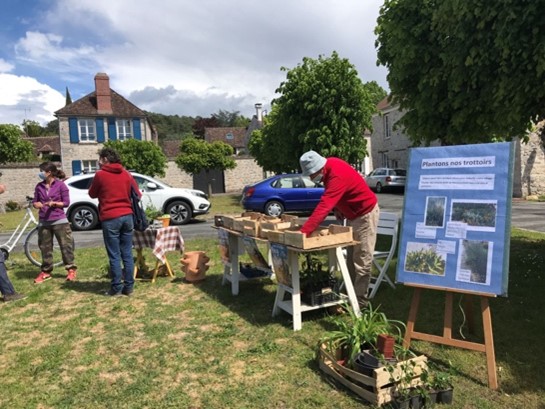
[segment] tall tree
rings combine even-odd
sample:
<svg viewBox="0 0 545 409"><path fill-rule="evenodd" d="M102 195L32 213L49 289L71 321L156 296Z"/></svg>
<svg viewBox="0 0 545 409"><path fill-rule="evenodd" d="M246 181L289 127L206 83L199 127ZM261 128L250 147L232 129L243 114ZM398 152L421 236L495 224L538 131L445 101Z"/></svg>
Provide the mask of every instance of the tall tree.
<svg viewBox="0 0 545 409"><path fill-rule="evenodd" d="M32 143L25 141L21 138L22 134L20 129L18 126L10 124L0 124L0 164L16 162L24 162L29 161L35 158L34 151L34 147Z"/></svg>
<svg viewBox="0 0 545 409"><path fill-rule="evenodd" d="M165 169L167 165L167 159L158 145L150 141L142 141L134 139L129 139L124 141L107 141L104 146L115 149L119 154L125 168L150 176L165 176Z"/></svg>
<svg viewBox="0 0 545 409"><path fill-rule="evenodd" d="M195 121L193 125L193 133L198 136L202 138L204 138L205 130L206 127L219 127L221 126L217 118L213 117L209 118L203 118L199 116L198 116Z"/></svg>
<svg viewBox="0 0 545 409"><path fill-rule="evenodd" d="M66 87L66 97L65 106L72 104L72 101L70 93L68 89L68 87Z"/></svg>
<svg viewBox="0 0 545 409"><path fill-rule="evenodd" d="M513 0L474 0L470 2L455 0L386 0L381 8L376 31L379 63L388 68L388 80L393 97L405 114L400 122L415 143L428 143L439 137L445 144L488 142L498 140L508 140L515 136L524 136L532 121L539 121L545 117L545 27L541 18L545 13L545 1Z"/></svg>
<svg viewBox="0 0 545 409"><path fill-rule="evenodd" d="M376 105L383 99L387 96L387 92L375 81L371 81L364 84L364 87L367 91L368 92L373 103Z"/></svg>
<svg viewBox="0 0 545 409"><path fill-rule="evenodd" d="M55 119L47 123L46 127L44 129L44 135L59 135L59 123L58 119Z"/></svg>
<svg viewBox="0 0 545 409"><path fill-rule="evenodd" d="M212 118L215 118L218 122L218 126L223 127L244 127L249 124L250 120L241 115L239 111L234 111L232 112L219 109L218 113L212 114Z"/></svg>
<svg viewBox="0 0 545 409"><path fill-rule="evenodd" d="M180 145L180 152L175 161L179 168L184 171L191 174L197 174L204 170L208 174L209 171L215 169L222 170L233 169L236 167L236 163L232 157L234 151L231 146L221 141L217 141L212 143L208 143L200 139L190 137L183 140ZM209 183L208 190L209 197L213 192Z"/></svg>
<svg viewBox="0 0 545 409"><path fill-rule="evenodd" d="M288 73L276 92L282 95L273 101L271 110L261 131L253 134L250 146L250 151L258 163L266 170L277 172L292 171L299 168L299 156L311 148L326 156L336 156L344 159L350 163L360 162L367 154L366 144L363 135L365 129L372 129L371 118L376 106L370 93L363 85L354 66L346 59L340 58L335 51L330 57L321 56L317 59L303 58L303 62L293 69L281 68Z"/></svg>

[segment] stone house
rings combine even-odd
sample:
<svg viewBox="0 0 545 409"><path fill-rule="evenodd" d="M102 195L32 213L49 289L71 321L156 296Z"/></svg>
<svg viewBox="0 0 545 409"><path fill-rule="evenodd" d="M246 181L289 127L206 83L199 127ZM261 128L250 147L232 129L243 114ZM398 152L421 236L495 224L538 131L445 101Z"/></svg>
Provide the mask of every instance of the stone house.
<svg viewBox="0 0 545 409"><path fill-rule="evenodd" d="M150 121L145 112L111 89L108 75L104 73L97 73L94 79L95 83L95 90L89 94L62 108L54 113L59 121L59 131L61 150L62 167L68 176L75 175L85 171L90 172L96 171L98 163L98 157L97 153L103 143L109 140L124 140L132 138L147 141L158 141Z"/></svg>
<svg viewBox="0 0 545 409"><path fill-rule="evenodd" d="M371 159L373 168L382 167L396 167L407 168L409 149L412 144L401 127L396 128L395 125L403 115L398 105L389 102L387 97L377 104L378 113L372 117L373 130L371 137ZM545 128L545 121L537 125L534 132L530 133L528 144L522 143L519 139L515 139L515 161L513 181L513 197L521 197L536 196L545 194L545 150L543 141L541 136ZM440 146L440 141L436 141L429 146Z"/></svg>

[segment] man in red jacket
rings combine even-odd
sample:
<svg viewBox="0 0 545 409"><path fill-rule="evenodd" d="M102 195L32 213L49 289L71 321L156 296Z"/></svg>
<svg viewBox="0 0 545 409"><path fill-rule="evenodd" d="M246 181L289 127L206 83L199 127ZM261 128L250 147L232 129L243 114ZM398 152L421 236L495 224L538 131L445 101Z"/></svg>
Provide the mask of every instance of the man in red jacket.
<svg viewBox="0 0 545 409"><path fill-rule="evenodd" d="M300 165L304 176L308 176L316 183L323 183L325 190L320 201L310 217L302 227L300 231L310 237L330 212L334 211L338 219L347 218L347 224L353 228L353 239L360 243L347 248L347 264L353 283L356 295L361 306L367 306L367 296L371 272L373 254L376 241L376 234L379 216L379 209L377 197L370 189L360 174L346 162L339 158L331 157L326 159L311 149L300 157Z"/></svg>
<svg viewBox="0 0 545 409"><path fill-rule="evenodd" d="M106 250L108 254L111 279L111 289L105 294L113 297L122 295L131 296L133 291L134 281L133 271L134 265L132 252L133 216L130 194L132 184L139 193L138 186L131 175L121 164L120 158L117 152L110 148L104 148L99 153L99 161L100 169L96 174L89 189L89 196L99 200L99 218L101 222Z"/></svg>

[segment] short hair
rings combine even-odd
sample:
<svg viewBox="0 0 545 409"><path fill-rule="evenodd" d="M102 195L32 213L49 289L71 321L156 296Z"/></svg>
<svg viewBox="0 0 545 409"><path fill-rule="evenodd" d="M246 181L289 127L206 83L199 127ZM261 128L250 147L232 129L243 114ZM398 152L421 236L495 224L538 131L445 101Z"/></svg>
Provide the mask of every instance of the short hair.
<svg viewBox="0 0 545 409"><path fill-rule="evenodd" d="M120 163L121 161L119 154L113 149L111 148L104 148L99 151L99 158L103 158L107 160L108 162L113 163Z"/></svg>

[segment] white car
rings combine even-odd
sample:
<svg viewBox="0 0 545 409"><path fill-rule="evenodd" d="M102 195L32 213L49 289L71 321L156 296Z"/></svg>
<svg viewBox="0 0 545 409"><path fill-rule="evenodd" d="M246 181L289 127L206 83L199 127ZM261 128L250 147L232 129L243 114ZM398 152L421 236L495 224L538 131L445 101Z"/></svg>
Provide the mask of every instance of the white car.
<svg viewBox="0 0 545 409"><path fill-rule="evenodd" d="M185 224L195 216L208 213L210 204L205 193L199 190L180 188L173 188L165 183L139 173L131 172L137 183L142 193L142 203L144 208L152 206L166 214L170 214L172 226ZM69 177L65 181L69 190L71 203L66 212L68 219L71 223L73 230L93 230L99 222L98 213L98 200L89 197L88 190L94 177L93 173Z"/></svg>

